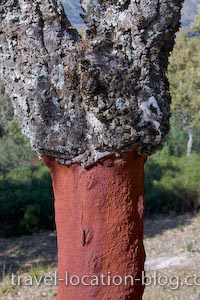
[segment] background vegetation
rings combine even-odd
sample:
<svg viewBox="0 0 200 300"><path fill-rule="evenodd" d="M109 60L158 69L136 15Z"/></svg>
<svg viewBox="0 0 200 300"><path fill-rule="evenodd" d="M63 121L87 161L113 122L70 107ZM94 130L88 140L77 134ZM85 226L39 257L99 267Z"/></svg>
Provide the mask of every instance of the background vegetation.
<svg viewBox="0 0 200 300"><path fill-rule="evenodd" d="M149 159L146 168L146 185L147 215L152 214L173 212L178 213L184 212L190 210L198 210L200 206L200 109L200 13L200 7L198 13L190 28L182 28L177 36L175 48L171 56L168 71L172 100L171 130L165 142L163 149Z"/></svg>
<svg viewBox="0 0 200 300"><path fill-rule="evenodd" d="M43 229L54 229L53 202L53 198L49 174L47 168L42 165L38 160L37 156L31 149L27 138L22 134L17 121L14 117L13 113L13 109L8 96L6 95L2 84L0 84L0 90L1 94L0 99L0 181L0 235L6 236L30 233Z"/></svg>
<svg viewBox="0 0 200 300"><path fill-rule="evenodd" d="M171 56L168 74L171 86L172 104L171 130L161 151L149 158L146 167L146 184L145 188L147 208L147 215L166 213L181 213L190 210L198 210L200 206L200 127L199 123L200 115L200 9L198 15L190 28L183 28L177 36L176 46ZM48 171L38 160L36 154L31 151L28 141L22 134L13 113L13 109L8 96L5 94L4 87L0 83L0 235L9 236L30 233L40 230L54 228L53 201L50 178Z"/></svg>

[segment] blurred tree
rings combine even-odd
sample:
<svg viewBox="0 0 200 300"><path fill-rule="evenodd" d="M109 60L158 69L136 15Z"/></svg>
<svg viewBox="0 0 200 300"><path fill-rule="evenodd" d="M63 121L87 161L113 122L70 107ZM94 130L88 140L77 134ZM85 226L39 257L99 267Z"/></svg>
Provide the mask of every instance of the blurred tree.
<svg viewBox="0 0 200 300"><path fill-rule="evenodd" d="M165 141L163 149L164 152L166 157L169 156L173 156L180 157L185 155L185 150L187 146L187 139L188 141L187 133L184 129L183 131L183 124L181 116L175 115L173 112L171 119L171 124L170 131Z"/></svg>
<svg viewBox="0 0 200 300"><path fill-rule="evenodd" d="M199 53L200 45L200 37L194 36L189 37L187 32L185 29L181 29L177 37L176 41L176 45L170 59L170 63L168 73L171 88L172 102L172 108L174 116L179 119L182 119L184 129L188 132L187 155L190 155L193 149L194 140L195 134L195 130L199 132L200 110L200 51ZM194 24L197 23L198 17L200 20L200 10ZM195 25L195 30L197 30L197 25Z"/></svg>

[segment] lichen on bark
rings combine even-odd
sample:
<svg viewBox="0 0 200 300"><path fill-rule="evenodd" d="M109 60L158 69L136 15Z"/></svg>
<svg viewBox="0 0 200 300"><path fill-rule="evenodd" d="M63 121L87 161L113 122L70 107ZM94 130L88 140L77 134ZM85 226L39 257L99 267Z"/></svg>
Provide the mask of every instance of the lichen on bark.
<svg viewBox="0 0 200 300"><path fill-rule="evenodd" d="M24 132L29 138L33 147L39 154L53 157L61 163L69 165L75 162L87 166L110 154L117 153L131 149L150 154L160 147L163 138L169 130L170 104L170 98L166 73L169 53L173 49L175 34L179 28L180 12L183 0L136 0L109 0L81 0L84 11L84 21L86 25L86 33L82 36L73 28L64 12L61 2L53 0L34 1L26 0L1 0L0 11L0 73L11 99Z"/></svg>

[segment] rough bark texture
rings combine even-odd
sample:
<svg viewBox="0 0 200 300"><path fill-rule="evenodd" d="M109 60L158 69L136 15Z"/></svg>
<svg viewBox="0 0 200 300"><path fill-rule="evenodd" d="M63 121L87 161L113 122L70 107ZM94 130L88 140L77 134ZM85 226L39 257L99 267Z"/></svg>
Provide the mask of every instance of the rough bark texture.
<svg viewBox="0 0 200 300"><path fill-rule="evenodd" d="M51 171L55 200L56 223L58 236L58 257L59 279L65 279L68 271L68 285L63 281L59 281L58 294L58 300L70 299L71 300L79 299L86 300L141 300L144 287L142 284L142 272L144 267L143 228L144 199L143 194L144 173L143 168L146 157L131 151L123 154L120 158L109 157L105 160L89 169L86 169L76 164L70 167L65 166L58 163L53 159L46 157L43 159ZM122 284L118 286L113 284L109 285L108 281L109 273L111 278L118 275L125 280L125 276L130 275L136 280L131 284L131 280L127 280L128 285ZM92 276L84 281L90 285L85 287L82 283L78 286L73 286L69 284L69 278L75 274L80 278L87 275ZM91 281L94 276L99 276L99 283L101 274L105 275L103 284L95 285L91 285ZM120 282L118 277L116 283ZM75 278L74 282L78 282Z"/></svg>
<svg viewBox="0 0 200 300"><path fill-rule="evenodd" d="M82 0L87 29L85 37L80 37L75 29L71 27L60 2L55 0L32 1L28 0L0 0L0 72L26 135L30 138L32 145L40 154L54 157L61 163L69 165L75 162L87 166L112 153L119 153L125 150L135 148L139 152L152 153L158 148L169 128L169 112L170 96L168 90L168 82L165 74L167 66L169 53L174 44L175 32L178 30L182 0L139 0L135 1L125 0L95 0Z"/></svg>

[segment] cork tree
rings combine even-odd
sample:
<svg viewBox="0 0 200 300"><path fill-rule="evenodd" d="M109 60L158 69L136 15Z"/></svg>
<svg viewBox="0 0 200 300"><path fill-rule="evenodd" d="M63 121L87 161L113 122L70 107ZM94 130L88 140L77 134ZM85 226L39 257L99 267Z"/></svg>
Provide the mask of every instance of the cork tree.
<svg viewBox="0 0 200 300"><path fill-rule="evenodd" d="M136 1L124 0L82 0L83 16L87 32L82 36L73 28L64 12L61 2L54 0L33 1L27 0L1 0L0 11L0 73L11 99L24 133L29 137L32 146L50 169L55 197L55 210L58 239L58 265L59 275L58 300L69 299L125 299L138 300L142 298L144 286L142 280L145 256L143 244L144 186L144 165L146 158L160 148L163 138L169 130L170 104L169 84L166 75L169 54L173 47L175 35L179 27L182 0L140 0ZM72 280L65 283L66 275Z"/></svg>

